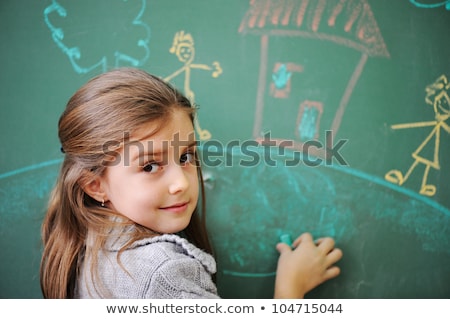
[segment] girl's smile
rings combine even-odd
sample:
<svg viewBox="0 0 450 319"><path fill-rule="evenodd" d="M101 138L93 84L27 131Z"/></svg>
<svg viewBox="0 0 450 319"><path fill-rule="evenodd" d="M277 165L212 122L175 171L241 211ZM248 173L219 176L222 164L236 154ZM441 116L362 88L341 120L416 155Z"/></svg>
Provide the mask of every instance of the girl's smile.
<svg viewBox="0 0 450 319"><path fill-rule="evenodd" d="M180 203L172 205L165 207L164 207L159 208L168 212L179 213L180 213L184 212L188 207L189 202L182 202L184 203Z"/></svg>

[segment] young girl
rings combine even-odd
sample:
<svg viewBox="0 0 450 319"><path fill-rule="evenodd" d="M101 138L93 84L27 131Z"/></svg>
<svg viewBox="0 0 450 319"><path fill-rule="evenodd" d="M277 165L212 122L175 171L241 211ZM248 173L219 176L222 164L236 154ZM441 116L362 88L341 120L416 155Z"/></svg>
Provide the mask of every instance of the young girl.
<svg viewBox="0 0 450 319"><path fill-rule="evenodd" d="M65 157L56 186L52 192L42 229L44 248L41 264L41 287L45 298L218 298L214 277L216 266L205 227L204 190L193 125L194 109L187 98L163 80L137 69L124 68L107 72L89 81L73 95L59 121L59 136ZM314 241L309 233L305 233L294 241L293 248L280 242L276 247L280 254L275 285L274 298L301 298L309 291L321 283L338 275L341 270L334 264L343 256L330 237Z"/></svg>

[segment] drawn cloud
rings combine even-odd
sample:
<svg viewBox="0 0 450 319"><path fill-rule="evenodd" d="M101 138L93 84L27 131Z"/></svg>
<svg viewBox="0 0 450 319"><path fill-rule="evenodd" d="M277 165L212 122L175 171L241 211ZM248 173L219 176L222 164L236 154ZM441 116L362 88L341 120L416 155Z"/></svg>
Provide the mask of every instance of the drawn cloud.
<svg viewBox="0 0 450 319"><path fill-rule="evenodd" d="M149 48L150 32L150 27L141 20L146 8L146 0L100 0L93 2L89 0L70 1L66 0L52 0L51 4L44 9L44 20L51 33L52 39L67 57L77 73L87 73L94 69L100 68L105 72L108 67L131 66L137 67L142 65L148 60L150 52Z"/></svg>

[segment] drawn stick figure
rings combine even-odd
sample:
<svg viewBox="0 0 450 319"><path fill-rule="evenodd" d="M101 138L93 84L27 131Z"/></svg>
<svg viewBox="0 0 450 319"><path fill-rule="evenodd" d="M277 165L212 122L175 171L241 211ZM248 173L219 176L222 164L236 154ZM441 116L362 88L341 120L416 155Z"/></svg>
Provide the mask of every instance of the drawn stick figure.
<svg viewBox="0 0 450 319"><path fill-rule="evenodd" d="M219 62L213 62L212 67L205 64L193 64L195 53L194 41L190 33L185 34L183 30L176 33L174 37L173 44L170 50L170 53L175 54L179 61L183 63L182 67L164 79L165 81L169 81L184 72L185 76L184 81L184 92L188 99L194 104L195 100L195 95L190 86L190 79L191 69L199 69L211 71L212 69L212 77L217 78L222 72ZM207 130L201 129L197 116L195 116L195 126L201 140L206 140L211 138L211 133Z"/></svg>
<svg viewBox="0 0 450 319"><path fill-rule="evenodd" d="M425 127L433 127L432 131L412 154L414 161L404 176L399 170L392 170L385 174L385 178L387 181L401 185L409 178L411 174L418 164L425 164L425 169L420 190L420 194L431 196L435 195L436 191L435 185L427 184L428 175L430 168L440 170L439 158L440 138L441 128L450 134L450 128L449 123L445 122L450 118L450 99L449 95L450 89L450 84L445 76L443 75L426 88L427 95L425 99L426 103L433 106L435 114L435 120L433 121L410 123L392 125L392 129L399 129ZM426 151L431 148L431 155Z"/></svg>

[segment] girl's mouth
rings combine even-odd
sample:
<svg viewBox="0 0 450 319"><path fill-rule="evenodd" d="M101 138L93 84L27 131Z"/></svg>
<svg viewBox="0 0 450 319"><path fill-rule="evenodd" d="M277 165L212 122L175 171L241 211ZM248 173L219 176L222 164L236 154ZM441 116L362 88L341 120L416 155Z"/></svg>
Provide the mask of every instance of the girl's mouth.
<svg viewBox="0 0 450 319"><path fill-rule="evenodd" d="M187 209L189 202L182 202L180 203L176 203L176 204L164 207L161 207L162 210L170 212L179 213L184 211Z"/></svg>

